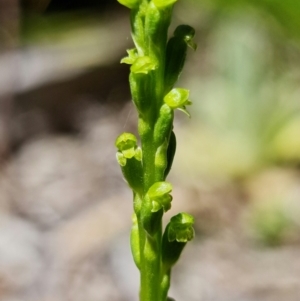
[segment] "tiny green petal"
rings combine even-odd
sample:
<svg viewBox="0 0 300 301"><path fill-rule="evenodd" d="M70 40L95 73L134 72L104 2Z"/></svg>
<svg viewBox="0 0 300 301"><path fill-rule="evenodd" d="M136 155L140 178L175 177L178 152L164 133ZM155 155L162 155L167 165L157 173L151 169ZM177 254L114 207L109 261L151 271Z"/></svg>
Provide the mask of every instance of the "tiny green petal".
<svg viewBox="0 0 300 301"><path fill-rule="evenodd" d="M138 58L138 54L136 48L131 49L127 50L128 56L123 58L121 61L121 63L129 64L133 64L136 60Z"/></svg>
<svg viewBox="0 0 300 301"><path fill-rule="evenodd" d="M140 1L138 0L117 0L119 3L131 9L135 8L139 5Z"/></svg>
<svg viewBox="0 0 300 301"><path fill-rule="evenodd" d="M120 166L124 167L126 164L127 160L124 155L120 152L117 152L116 154L116 158Z"/></svg>
<svg viewBox="0 0 300 301"><path fill-rule="evenodd" d="M164 101L167 105L173 109L176 109L182 107L191 103L188 98L189 98L189 90L180 88L174 88L164 97Z"/></svg>
<svg viewBox="0 0 300 301"><path fill-rule="evenodd" d="M157 65L155 61L151 58L148 56L141 56L143 57L138 57L133 64L130 69L132 73L141 73L148 74L148 72L156 69Z"/></svg>
<svg viewBox="0 0 300 301"><path fill-rule="evenodd" d="M152 0L156 7L161 8L163 8L173 4L178 1L176 0Z"/></svg>

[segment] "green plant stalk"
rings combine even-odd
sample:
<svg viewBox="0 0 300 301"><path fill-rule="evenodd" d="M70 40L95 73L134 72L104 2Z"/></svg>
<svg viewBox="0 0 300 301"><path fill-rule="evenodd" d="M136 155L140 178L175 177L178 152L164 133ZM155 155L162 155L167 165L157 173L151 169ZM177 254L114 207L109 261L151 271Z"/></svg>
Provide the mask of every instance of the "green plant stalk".
<svg viewBox="0 0 300 301"><path fill-rule="evenodd" d="M170 194L172 190L171 184L165 181L172 164L176 146L176 139L173 130L174 109L178 109L187 113L185 106L191 104L188 98L189 94L188 90L180 88L172 89L181 72L186 55L187 46L195 47L192 41L195 32L190 26L184 25L180 26L175 30L173 38L168 41L168 29L171 19L173 5L176 0L117 0L122 4L131 9L131 20L132 33L135 49L128 50L128 56L120 62L131 64L129 80L133 101L139 114L138 128L141 144L141 149L137 144L137 139L132 133L123 133L116 139L117 158L126 181L133 191L134 195L134 208L133 225L131 235L131 247L134 260L140 272L140 301L166 301L170 285L171 269L178 259L187 241L191 240L194 236L192 216L186 213L181 213L173 217L164 232L162 224L163 213L170 209L172 198Z"/></svg>

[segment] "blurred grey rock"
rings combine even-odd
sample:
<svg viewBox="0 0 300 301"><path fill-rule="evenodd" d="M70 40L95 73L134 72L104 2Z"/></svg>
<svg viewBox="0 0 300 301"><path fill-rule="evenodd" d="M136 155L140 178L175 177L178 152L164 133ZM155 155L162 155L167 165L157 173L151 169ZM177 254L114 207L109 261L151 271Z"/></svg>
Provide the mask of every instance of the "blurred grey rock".
<svg viewBox="0 0 300 301"><path fill-rule="evenodd" d="M91 301L106 300L121 300L121 290L116 289L116 282L114 278L112 269L107 258L111 243L118 234L125 228L130 227L131 206L126 200L130 195L123 194L89 207L81 213L61 224L47 234L47 252L49 260L49 265L45 287L46 296L52 296L53 300L64 300L68 299L81 301L87 299Z"/></svg>
<svg viewBox="0 0 300 301"><path fill-rule="evenodd" d="M0 290L1 300L15 296L21 295L25 296L36 289L39 284L40 276L43 270L43 258L41 253L42 239L40 233L29 223L23 220L9 216L1 216L0 229Z"/></svg>
<svg viewBox="0 0 300 301"><path fill-rule="evenodd" d="M295 258L298 251L291 247L286 247L271 249L263 249L256 247L250 246L235 236L226 235L223 233L214 238L192 244L188 246L174 271L172 291L176 300L186 300L197 301L201 300L210 301L228 301L232 300L241 301L272 301L276 301L285 300L294 301L298 300L300 292L300 261Z"/></svg>
<svg viewBox="0 0 300 301"><path fill-rule="evenodd" d="M15 159L12 169L12 176L19 189L19 194L15 201L19 211L21 212L44 227L52 226L69 215L75 214L76 210L87 205L89 203L96 200L99 196L97 188L96 176L103 171L95 170L94 166L85 153L84 147L79 140L67 137L48 137L27 143L21 150L19 154Z"/></svg>
<svg viewBox="0 0 300 301"><path fill-rule="evenodd" d="M130 246L130 227L128 227L127 231L122 232L120 235L115 238L114 242L110 245L109 257L112 273L116 283L116 287L122 292L124 300L129 301L139 301L139 272L133 261Z"/></svg>

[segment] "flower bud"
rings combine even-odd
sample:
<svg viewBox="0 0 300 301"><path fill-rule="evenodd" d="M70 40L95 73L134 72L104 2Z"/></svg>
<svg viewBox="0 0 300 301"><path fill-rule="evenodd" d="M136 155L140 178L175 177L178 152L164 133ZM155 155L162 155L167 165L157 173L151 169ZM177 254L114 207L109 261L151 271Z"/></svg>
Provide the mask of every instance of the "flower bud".
<svg viewBox="0 0 300 301"><path fill-rule="evenodd" d="M187 51L188 46L195 50L196 50L197 46L192 40L195 34L195 30L191 27L187 25L179 25L174 32L174 36L168 41L167 45L166 54L165 77L165 91L168 92L174 85L178 79L180 75L183 68L186 57Z"/></svg>
<svg viewBox="0 0 300 301"><path fill-rule="evenodd" d="M194 50L198 49L197 48L197 45L194 43L192 39L194 38L195 34L195 29L192 27L188 25L180 25L175 29L174 33L174 37L176 37L186 42L186 44Z"/></svg>

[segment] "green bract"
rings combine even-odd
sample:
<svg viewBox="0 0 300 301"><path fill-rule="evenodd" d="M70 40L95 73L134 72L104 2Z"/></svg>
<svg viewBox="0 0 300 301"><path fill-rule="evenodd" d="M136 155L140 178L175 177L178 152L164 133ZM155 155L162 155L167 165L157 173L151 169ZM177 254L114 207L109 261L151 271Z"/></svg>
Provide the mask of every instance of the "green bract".
<svg viewBox="0 0 300 301"><path fill-rule="evenodd" d="M194 218L190 214L184 213L179 213L179 214L171 218L169 230L168 228L168 238L171 242L175 240L179 242L186 242L191 240L194 236L194 228L193 230Z"/></svg>

